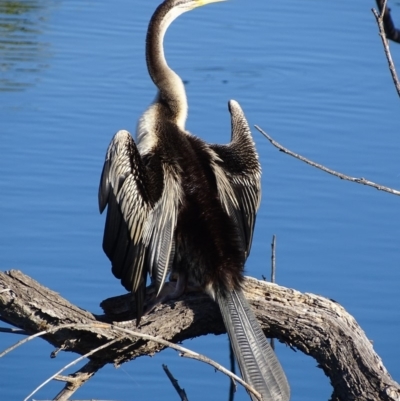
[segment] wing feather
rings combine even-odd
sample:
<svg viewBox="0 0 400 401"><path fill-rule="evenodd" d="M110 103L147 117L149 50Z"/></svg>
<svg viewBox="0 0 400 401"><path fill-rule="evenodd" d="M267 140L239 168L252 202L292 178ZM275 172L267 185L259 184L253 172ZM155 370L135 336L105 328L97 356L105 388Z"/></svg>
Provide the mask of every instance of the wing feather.
<svg viewBox="0 0 400 401"><path fill-rule="evenodd" d="M214 171L216 176L218 188L221 197L221 201L227 213L233 217L238 224L240 233L246 246L247 257L250 251L256 215L261 199L261 169L257 154L249 126L240 105L232 99L229 103L229 109L231 116L231 123L232 131L231 142L227 145L210 145L211 149L215 152L215 158L213 162Z"/></svg>
<svg viewBox="0 0 400 401"><path fill-rule="evenodd" d="M108 148L99 188L99 207L101 212L108 206L103 242L103 248L112 263L112 272L120 280L127 290L135 292L142 283L142 274L144 266L144 256L146 245L144 241L144 228L152 208L152 203L146 187L147 181L145 168L135 144L128 131L119 131L113 138Z"/></svg>
<svg viewBox="0 0 400 401"><path fill-rule="evenodd" d="M157 158L155 163L159 163L161 167L156 169L163 176L161 180L162 190L155 190L149 187L154 184L150 179L145 165L130 134L126 131L119 131L112 140L108 148L99 188L99 207L101 213L108 205L103 242L103 248L112 263L112 272L121 282L127 290L135 293L138 306L138 317L142 312L144 297L145 278L148 271L159 292L161 290L173 260L175 251L174 236L177 220L179 206L182 198L179 177L173 165L168 165ZM158 199L153 199L152 192L161 193Z"/></svg>

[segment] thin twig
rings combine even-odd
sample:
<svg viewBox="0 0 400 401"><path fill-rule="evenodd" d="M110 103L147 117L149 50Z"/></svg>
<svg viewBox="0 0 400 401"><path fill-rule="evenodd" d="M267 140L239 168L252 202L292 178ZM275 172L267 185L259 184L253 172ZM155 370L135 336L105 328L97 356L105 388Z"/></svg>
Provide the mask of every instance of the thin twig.
<svg viewBox="0 0 400 401"><path fill-rule="evenodd" d="M229 339L229 351L230 367L230 371L234 374L236 374L236 366L234 354L231 341ZM230 380L229 392L229 396L228 401L232 401L234 400L234 396L237 388L236 383L234 380Z"/></svg>
<svg viewBox="0 0 400 401"><path fill-rule="evenodd" d="M21 340L5 350L1 353L0 354L0 358L23 344L36 338L44 335L53 333L59 330L70 328L82 329L90 327L94 328L98 327L99 328L103 328L109 326L108 324L101 323L88 325L86 324L68 324L57 326L51 328L37 333L25 338L25 339Z"/></svg>
<svg viewBox="0 0 400 401"><path fill-rule="evenodd" d="M180 387L178 383L177 379L175 379L171 372L169 370L167 366L168 365L162 364L162 366L167 376L171 382L171 383L177 392L182 401L188 401L188 399L185 390Z"/></svg>
<svg viewBox="0 0 400 401"><path fill-rule="evenodd" d="M48 383L61 373L70 367L74 365L82 360L103 349L117 342L122 341L120 340L122 339L119 338L112 340L96 348L76 359L68 364L51 376L46 380L42 383L25 398L24 401L26 401L33 395Z"/></svg>
<svg viewBox="0 0 400 401"><path fill-rule="evenodd" d="M396 28L391 16L391 12L390 8L387 7L386 2L385 0L376 0L376 3L378 7L380 14L383 15L383 24L385 32L387 39L391 40L394 42L400 43L400 30Z"/></svg>
<svg viewBox="0 0 400 401"><path fill-rule="evenodd" d="M259 126L255 125L255 128L270 141L270 143L281 151L302 161L310 165L342 179L372 187L382 191L390 193L395 195L400 196L400 191L389 187L384 186L362 178L351 177L335 171L324 166L320 164L314 162L304 157L289 150L281 145L272 138L265 132Z"/></svg>
<svg viewBox="0 0 400 401"><path fill-rule="evenodd" d="M389 47L389 44L386 36L383 19L384 19L384 15L386 11L386 0L385 0L380 14L374 9L371 9L376 19L379 28L379 32L383 45L389 68L394 83L399 97L400 97L400 84L392 58Z"/></svg>
<svg viewBox="0 0 400 401"><path fill-rule="evenodd" d="M181 353L180 356L201 361L208 364L221 372L225 374L246 388L247 391L252 393L257 400L262 401L261 395L254 389L244 381L237 376L232 373L221 365L210 359L202 355L189 352L191 353Z"/></svg>
<svg viewBox="0 0 400 401"><path fill-rule="evenodd" d="M387 10L387 0L383 0L382 8L381 12L382 16L384 15Z"/></svg>
<svg viewBox="0 0 400 401"><path fill-rule="evenodd" d="M271 248L271 282L274 283L275 283L276 277L276 235L273 235L272 239ZM272 349L275 350L274 338L271 338L270 340L270 344Z"/></svg>
<svg viewBox="0 0 400 401"><path fill-rule="evenodd" d="M276 235L273 235L272 239L271 248L271 282L275 284L276 274Z"/></svg>

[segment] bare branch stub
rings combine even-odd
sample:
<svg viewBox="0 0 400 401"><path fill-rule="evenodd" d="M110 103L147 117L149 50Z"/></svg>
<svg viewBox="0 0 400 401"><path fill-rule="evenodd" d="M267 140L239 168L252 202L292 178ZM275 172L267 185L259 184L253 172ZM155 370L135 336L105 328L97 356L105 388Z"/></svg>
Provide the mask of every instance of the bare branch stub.
<svg viewBox="0 0 400 401"><path fill-rule="evenodd" d="M188 399L185 390L179 386L178 382L169 370L167 365L163 364L162 366L164 371L169 379L171 383L177 392L182 401L188 401Z"/></svg>
<svg viewBox="0 0 400 401"><path fill-rule="evenodd" d="M266 335L277 339L304 352L314 358L329 378L333 388L333 399L343 401L348 400L369 401L373 400L392 401L400 399L400 386L389 375L365 334L354 319L337 303L314 294L306 294L269 283L247 278L245 282L245 293ZM62 346L68 338L68 350L83 354L121 335L109 324L101 324L110 319L105 316L96 316L73 305L55 293L18 271L0 273L0 288L8 287L13 290L0 293L0 314L9 323L21 328L29 327L29 332L33 333L55 325L75 323L79 328L61 330L61 333L48 334L45 339L57 347ZM201 335L223 333L224 329L218 309L206 295L190 293L176 301L157 306L152 314L148 315L139 330L143 333L152 334L176 343ZM98 364L113 363L119 364L143 355L152 355L164 347L152 341L126 339L122 337L121 341L91 356L91 361ZM110 311L113 303L119 305L130 299L130 295L124 295L108 301ZM136 330L135 321L124 323L125 328ZM112 320L118 320L118 315L113 315ZM0 365L6 361L0 360Z"/></svg>
<svg viewBox="0 0 400 401"><path fill-rule="evenodd" d="M271 282L274 283L275 283L276 279L276 235L274 234L272 238L271 247Z"/></svg>
<svg viewBox="0 0 400 401"><path fill-rule="evenodd" d="M65 401L69 400L72 394L73 394L89 380L93 377L94 374L102 368L105 365L100 363L100 364L90 360L83 367L74 373L68 376L62 378L58 376L55 377L55 380L66 381L66 385L56 396L53 401Z"/></svg>

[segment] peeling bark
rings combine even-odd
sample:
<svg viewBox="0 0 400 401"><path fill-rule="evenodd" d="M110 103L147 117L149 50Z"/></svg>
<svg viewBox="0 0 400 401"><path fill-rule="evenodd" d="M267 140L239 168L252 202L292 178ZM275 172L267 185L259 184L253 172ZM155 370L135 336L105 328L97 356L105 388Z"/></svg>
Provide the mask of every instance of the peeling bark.
<svg viewBox="0 0 400 401"><path fill-rule="evenodd" d="M133 330L159 337L175 343L206 334L220 334L225 332L218 308L206 295L196 292L187 294L178 300L157 306L153 312L142 319L140 328L136 328L132 315L132 296L128 294L102 301L102 306L106 313L102 315L95 315L74 305L19 271L11 270L0 274L0 319L32 334L64 324L76 324L80 327L63 329L43 337L55 347L83 355L91 350L116 338L121 340L89 357L92 364L99 367L107 363L120 364L144 355L153 355L163 349L162 345L140 339L134 342L105 323L111 323ZM353 400L369 400L400 401L400 386L391 377L363 331L352 316L347 313L343 307L331 300L312 294L305 294L270 283L246 278L244 291L266 335L277 339L313 357L329 378L333 388L332 400L348 401Z"/></svg>

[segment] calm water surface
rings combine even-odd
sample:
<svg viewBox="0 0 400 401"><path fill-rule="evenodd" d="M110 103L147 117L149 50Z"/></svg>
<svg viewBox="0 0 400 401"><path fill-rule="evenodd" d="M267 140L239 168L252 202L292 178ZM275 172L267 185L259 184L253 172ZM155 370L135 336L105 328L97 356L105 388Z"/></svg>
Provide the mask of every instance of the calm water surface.
<svg viewBox="0 0 400 401"><path fill-rule="evenodd" d="M35 0L0 2L0 127L1 131L0 186L0 269L18 268L80 306L98 314L101 300L124 292L118 281L114 279L101 246L104 217L98 214L97 187L106 149L113 134L122 127L134 133L137 119L156 94L146 70L143 47L148 20L159 1L129 1ZM231 135L227 99L234 98L242 104L251 125L259 124L277 140L297 152L344 173L400 188L400 103L389 74L371 8L375 2L355 1L318 2L306 1L271 2L234 0L198 9L179 18L166 35L167 59L186 82L190 108L187 128L207 141L225 143ZM263 168L263 198L247 273L258 278L268 274L271 235L277 234L277 280L281 285L322 295L340 302L360 323L395 380L400 381L398 334L400 329L399 198L334 178L276 151L262 136L254 133ZM77 399L143 400L156 399L176 400L176 396L160 365L166 363L186 390L191 401L207 399L221 400L227 397L228 380L205 365L180 359L169 349L153 358L141 358L116 370L111 365L101 371L73 397ZM76 356L60 354L55 360L48 358L52 349L45 341L37 340L0 359L0 399L23 400L35 387ZM329 382L314 360L279 343L277 352L291 383L293 400L327 400L331 392ZM184 344L228 366L227 336L210 336L189 341ZM52 382L33 398L50 399L62 386ZM0 335L1 350L17 340L14 336ZM400 46L392 45L392 56L400 71ZM392 14L400 26L400 6L392 3ZM236 400L248 400L247 395L239 388Z"/></svg>

